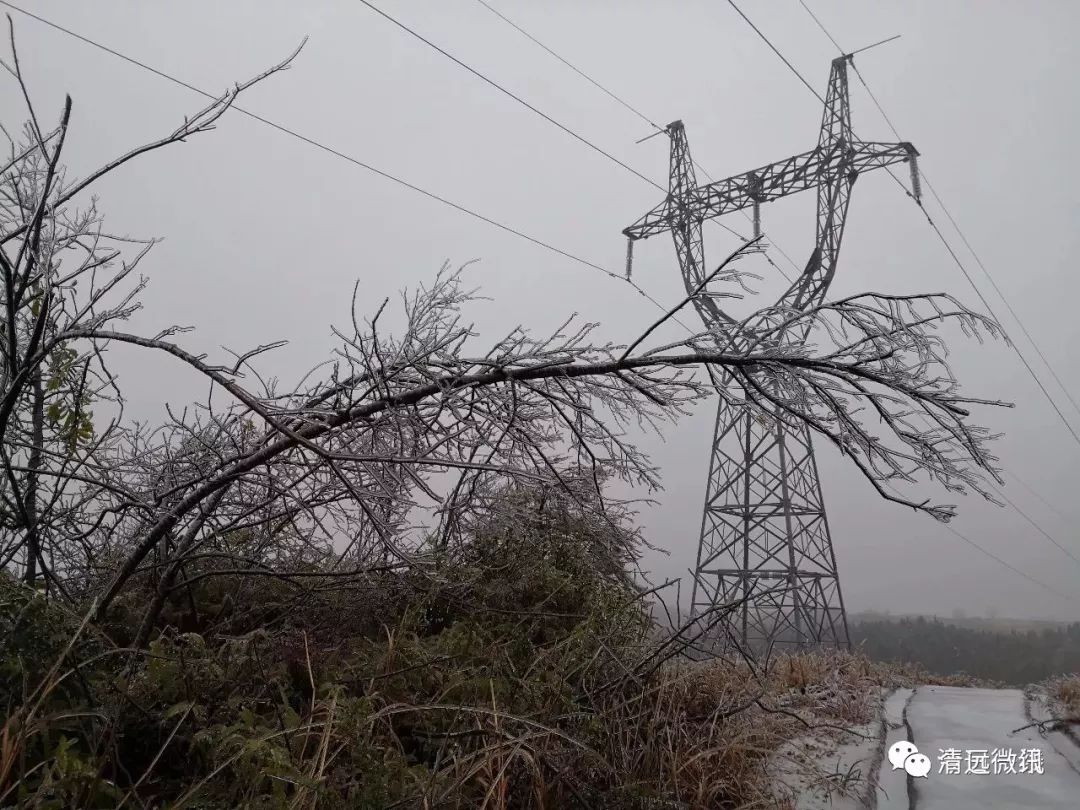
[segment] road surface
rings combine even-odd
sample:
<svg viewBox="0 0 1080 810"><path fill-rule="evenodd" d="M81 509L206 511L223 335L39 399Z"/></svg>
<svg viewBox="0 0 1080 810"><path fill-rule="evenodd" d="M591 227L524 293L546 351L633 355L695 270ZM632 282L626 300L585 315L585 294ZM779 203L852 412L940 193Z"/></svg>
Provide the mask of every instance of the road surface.
<svg viewBox="0 0 1080 810"><path fill-rule="evenodd" d="M878 810L1012 810L1018 808L1075 810L1080 807L1080 748L1061 732L1045 733L1030 723L1047 718L1036 702L1026 707L1024 693L1014 689L983 689L931 686L921 686L914 690L899 690L886 701L886 752L895 741L907 739L931 759L932 771L924 778L911 778L902 769L894 770L886 754L879 773ZM953 772L942 764L942 752L952 750L959 761ZM1041 755L1020 754L1033 749L1040 751ZM1035 772L1040 755L1042 773ZM987 765L990 773L968 772L982 770ZM1009 760L1009 753L1016 753L1017 760Z"/></svg>

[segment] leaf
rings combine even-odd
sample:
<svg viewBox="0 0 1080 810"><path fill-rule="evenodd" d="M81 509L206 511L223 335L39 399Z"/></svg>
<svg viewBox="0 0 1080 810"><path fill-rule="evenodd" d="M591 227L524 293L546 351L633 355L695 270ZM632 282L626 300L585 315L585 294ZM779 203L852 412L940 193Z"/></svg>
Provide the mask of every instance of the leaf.
<svg viewBox="0 0 1080 810"><path fill-rule="evenodd" d="M171 718L184 713L192 709L195 705L194 701L183 701L175 704L165 711L162 719L167 720Z"/></svg>

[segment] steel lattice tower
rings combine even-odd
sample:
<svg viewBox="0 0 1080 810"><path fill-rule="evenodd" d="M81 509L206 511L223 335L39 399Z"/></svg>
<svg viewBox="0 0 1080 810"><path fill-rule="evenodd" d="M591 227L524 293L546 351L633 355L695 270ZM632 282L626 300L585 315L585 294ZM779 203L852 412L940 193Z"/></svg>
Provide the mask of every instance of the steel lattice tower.
<svg viewBox="0 0 1080 810"><path fill-rule="evenodd" d="M727 628L747 647L850 645L836 563L809 429L779 418L768 420L721 400L716 418L706 496L693 585L692 613L698 616L742 600ZM835 274L852 185L861 172L910 161L914 191L918 194L917 152L910 143L859 142L851 132L846 55L833 60L818 143L814 149L773 164L703 186L697 184L683 123L676 120L665 129L671 140L669 193L664 201L623 232L628 238L628 273L634 241L665 232L672 233L686 289L693 293L707 276L701 228L705 220L752 207L755 236L760 234L760 204L812 188L817 190L816 243L805 269L777 303L802 310L821 303ZM721 296L706 293L693 299L707 327L736 323L717 303ZM785 335L788 340L805 340L804 333Z"/></svg>

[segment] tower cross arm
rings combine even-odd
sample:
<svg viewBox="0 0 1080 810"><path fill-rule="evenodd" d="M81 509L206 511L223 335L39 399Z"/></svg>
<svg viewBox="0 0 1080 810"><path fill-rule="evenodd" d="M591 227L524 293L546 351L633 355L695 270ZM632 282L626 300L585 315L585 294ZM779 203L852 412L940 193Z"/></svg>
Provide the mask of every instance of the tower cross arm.
<svg viewBox="0 0 1080 810"><path fill-rule="evenodd" d="M692 221L699 222L819 186L840 174L847 173L853 178L863 172L910 160L919 154L909 142L885 143L855 141L848 145L839 140L769 165L689 190L681 200L670 196L622 232L632 240L644 239L671 230L681 222Z"/></svg>

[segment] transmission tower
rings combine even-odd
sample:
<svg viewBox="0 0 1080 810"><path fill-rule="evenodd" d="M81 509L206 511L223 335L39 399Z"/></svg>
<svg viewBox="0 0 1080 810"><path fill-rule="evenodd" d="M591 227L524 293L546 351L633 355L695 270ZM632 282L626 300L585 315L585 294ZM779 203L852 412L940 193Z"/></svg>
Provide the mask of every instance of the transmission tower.
<svg viewBox="0 0 1080 810"><path fill-rule="evenodd" d="M726 630L751 650L776 646L850 645L835 559L809 429L781 417L765 420L721 399L717 414L692 595L692 615L712 615L734 602ZM707 276L701 230L704 221L747 208L753 209L754 236L760 236L760 204L808 189L817 189L816 243L805 269L777 303L802 310L821 303L835 274L852 185L861 172L910 161L914 193L919 193L916 151L910 143L859 142L851 132L847 72L850 54L833 60L817 146L802 154L704 186L698 186L683 124L676 120L665 129L671 141L669 191L665 200L623 232L628 238L627 273L632 259L633 241L671 232L687 292L697 290ZM693 300L707 327L732 327L737 322L716 303L723 295L706 292ZM805 340L806 332L784 335L787 340ZM715 650L723 641L716 633L708 640Z"/></svg>

